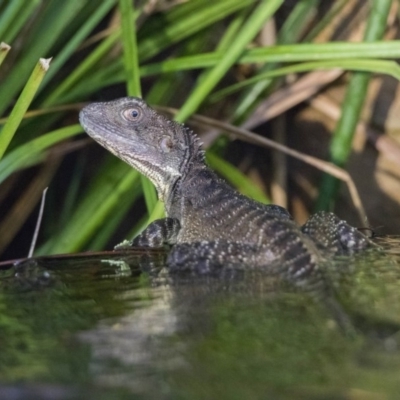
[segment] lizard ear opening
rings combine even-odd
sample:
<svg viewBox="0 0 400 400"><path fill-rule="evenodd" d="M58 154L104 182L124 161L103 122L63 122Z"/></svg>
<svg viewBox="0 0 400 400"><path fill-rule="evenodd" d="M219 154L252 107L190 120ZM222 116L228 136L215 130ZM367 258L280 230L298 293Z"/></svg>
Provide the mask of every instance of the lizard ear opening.
<svg viewBox="0 0 400 400"><path fill-rule="evenodd" d="M163 136L160 141L160 146L162 151L165 152L169 152L172 150L173 146L173 142L170 136Z"/></svg>

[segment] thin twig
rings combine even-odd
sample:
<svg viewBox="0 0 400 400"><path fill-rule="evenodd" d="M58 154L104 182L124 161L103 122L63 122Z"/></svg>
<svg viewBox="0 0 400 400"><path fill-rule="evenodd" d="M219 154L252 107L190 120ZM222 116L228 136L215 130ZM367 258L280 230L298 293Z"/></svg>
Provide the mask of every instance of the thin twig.
<svg viewBox="0 0 400 400"><path fill-rule="evenodd" d="M34 233L29 251L28 256L28 258L31 258L35 249L36 244L38 235L40 228L43 215L44 208L46 195L48 188L47 186L43 191L42 194L41 202L37 221Z"/></svg>
<svg viewBox="0 0 400 400"><path fill-rule="evenodd" d="M34 110L30 110L25 113L23 118L30 118L42 115L44 115L57 112L74 110L78 111L79 110L88 103L71 103L73 104L68 104L51 107L47 108ZM10 116L6 116L8 117L0 118L0 124L4 124Z"/></svg>

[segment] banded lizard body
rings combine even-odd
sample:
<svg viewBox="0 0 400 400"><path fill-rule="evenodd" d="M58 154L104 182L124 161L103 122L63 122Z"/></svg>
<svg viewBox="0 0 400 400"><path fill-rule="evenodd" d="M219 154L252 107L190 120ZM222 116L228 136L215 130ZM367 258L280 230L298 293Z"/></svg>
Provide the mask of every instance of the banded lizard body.
<svg viewBox="0 0 400 400"><path fill-rule="evenodd" d="M105 148L149 178L155 186L159 197L164 203L167 217L153 222L138 236L123 246L162 246L166 244L173 245L166 262L172 270L188 270L203 274L225 267L277 269L286 278L301 285L312 276L318 276L321 264L334 255L357 252L371 245L370 239L332 213L323 212L313 215L304 226L299 227L284 208L276 205L264 205L242 195L221 179L206 165L198 137L183 125L168 119L151 108L140 98L128 97L108 102L90 104L80 112L80 121L86 132Z"/></svg>

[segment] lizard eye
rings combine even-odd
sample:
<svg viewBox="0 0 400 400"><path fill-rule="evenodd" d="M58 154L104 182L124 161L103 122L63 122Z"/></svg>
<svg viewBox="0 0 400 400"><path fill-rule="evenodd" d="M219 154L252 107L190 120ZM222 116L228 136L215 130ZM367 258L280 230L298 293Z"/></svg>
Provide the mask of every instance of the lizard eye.
<svg viewBox="0 0 400 400"><path fill-rule="evenodd" d="M161 138L160 142L160 146L163 152L169 152L171 151L173 147L173 143L170 137L169 136L165 136Z"/></svg>
<svg viewBox="0 0 400 400"><path fill-rule="evenodd" d="M142 112L140 108L133 107L135 108L130 108L123 111L123 115L128 121L137 122L141 119L142 115Z"/></svg>

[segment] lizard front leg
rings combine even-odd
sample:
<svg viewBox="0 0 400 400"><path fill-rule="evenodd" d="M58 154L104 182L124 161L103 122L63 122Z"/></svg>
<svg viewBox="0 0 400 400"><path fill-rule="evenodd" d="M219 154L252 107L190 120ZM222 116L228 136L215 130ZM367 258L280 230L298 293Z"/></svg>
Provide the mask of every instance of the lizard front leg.
<svg viewBox="0 0 400 400"><path fill-rule="evenodd" d="M166 244L172 244L176 243L177 238L180 228L180 224L178 219L174 218L165 218L156 220L149 224L146 229L131 241L125 241L115 246L114 250L124 249L134 247L161 247Z"/></svg>

